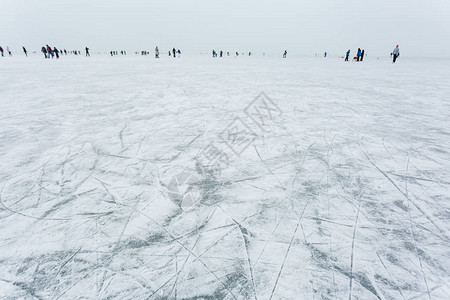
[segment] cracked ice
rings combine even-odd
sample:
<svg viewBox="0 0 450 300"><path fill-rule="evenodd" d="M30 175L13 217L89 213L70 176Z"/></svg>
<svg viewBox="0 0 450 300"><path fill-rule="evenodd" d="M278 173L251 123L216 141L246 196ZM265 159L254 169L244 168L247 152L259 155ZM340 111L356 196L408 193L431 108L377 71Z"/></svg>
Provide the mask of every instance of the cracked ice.
<svg viewBox="0 0 450 300"><path fill-rule="evenodd" d="M401 59L395 66L386 60L367 59L363 64L347 63L337 59L299 58L281 59L266 57L212 59L187 57L177 60L130 57L122 58L94 57L90 60L72 57L51 62L31 56L29 60L14 58L2 61L3 79L0 86L0 162L0 296L10 299L446 299L450 293L449 160L450 139L449 61ZM219 174L201 172L194 163L198 154L212 143L221 144L220 134L238 116L258 135L240 155L232 154L231 161ZM243 109L263 90L283 112L263 132L250 122ZM172 179L188 169L196 177L193 188L200 201L182 208L169 198L168 186Z"/></svg>

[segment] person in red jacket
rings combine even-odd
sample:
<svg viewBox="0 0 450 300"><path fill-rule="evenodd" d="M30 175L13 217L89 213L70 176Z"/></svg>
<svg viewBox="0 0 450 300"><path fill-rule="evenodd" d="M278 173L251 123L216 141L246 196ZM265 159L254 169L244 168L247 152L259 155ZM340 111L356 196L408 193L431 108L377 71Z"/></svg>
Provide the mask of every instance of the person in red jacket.
<svg viewBox="0 0 450 300"><path fill-rule="evenodd" d="M53 59L54 55L52 48L48 45L46 45L46 48L48 55L49 58L51 56Z"/></svg>

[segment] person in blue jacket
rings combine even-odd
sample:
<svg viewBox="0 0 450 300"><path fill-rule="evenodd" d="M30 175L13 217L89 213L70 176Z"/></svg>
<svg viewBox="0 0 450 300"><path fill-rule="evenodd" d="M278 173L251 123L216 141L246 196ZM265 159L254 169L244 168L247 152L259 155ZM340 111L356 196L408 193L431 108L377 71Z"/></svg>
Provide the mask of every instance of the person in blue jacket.
<svg viewBox="0 0 450 300"><path fill-rule="evenodd" d="M362 49L358 48L357 55L357 60L359 63L361 56L361 50Z"/></svg>
<svg viewBox="0 0 450 300"><path fill-rule="evenodd" d="M346 53L345 61L348 61L350 53L350 51L349 49Z"/></svg>

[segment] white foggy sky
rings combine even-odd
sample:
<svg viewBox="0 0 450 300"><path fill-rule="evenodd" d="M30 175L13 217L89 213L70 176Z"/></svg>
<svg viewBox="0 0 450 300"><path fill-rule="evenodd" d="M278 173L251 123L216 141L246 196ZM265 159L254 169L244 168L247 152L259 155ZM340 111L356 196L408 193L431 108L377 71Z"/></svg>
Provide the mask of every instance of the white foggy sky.
<svg viewBox="0 0 450 300"><path fill-rule="evenodd" d="M246 52L277 54L286 49L292 54L312 55L316 52L328 51L329 55L343 55L347 49L364 48L369 55L388 55L396 44L400 44L401 53L405 56L450 56L450 0L307 0L208 0L161 0L157 1L140 0L0 0L0 44L4 49L7 45L17 52L23 44L31 51L39 50L42 45L47 44L61 48L82 50L87 45L92 51L127 50L152 50L157 45L163 50L174 47L179 48L185 53L209 52L213 49Z"/></svg>

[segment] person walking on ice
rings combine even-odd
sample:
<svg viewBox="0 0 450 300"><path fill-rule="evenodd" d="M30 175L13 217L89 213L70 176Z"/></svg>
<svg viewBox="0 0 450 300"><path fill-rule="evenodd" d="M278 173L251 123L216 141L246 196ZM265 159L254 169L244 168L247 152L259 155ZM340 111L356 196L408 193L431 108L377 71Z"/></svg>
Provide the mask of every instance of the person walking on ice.
<svg viewBox="0 0 450 300"><path fill-rule="evenodd" d="M285 50L283 56L283 58L286 58L287 56L287 50Z"/></svg>
<svg viewBox="0 0 450 300"><path fill-rule="evenodd" d="M2 47L0 45L0 53L3 58L4 56L4 51Z"/></svg>
<svg viewBox="0 0 450 300"><path fill-rule="evenodd" d="M159 50L158 45L155 49L155 58L159 58Z"/></svg>
<svg viewBox="0 0 450 300"><path fill-rule="evenodd" d="M90 57L90 55L89 50L91 50L87 47L85 47L86 55L86 57Z"/></svg>
<svg viewBox="0 0 450 300"><path fill-rule="evenodd" d="M56 56L57 59L59 59L59 50L55 47L54 46L53 52Z"/></svg>
<svg viewBox="0 0 450 300"><path fill-rule="evenodd" d="M47 51L45 46L44 45L41 49L41 51L44 55L47 60Z"/></svg>
<svg viewBox="0 0 450 300"><path fill-rule="evenodd" d="M393 57L393 63L395 63L399 55L400 55L399 50L399 45L397 45L395 49L394 49L392 53Z"/></svg>
<svg viewBox="0 0 450 300"><path fill-rule="evenodd" d="M349 49L346 53L345 61L348 61L349 59L350 51Z"/></svg>
<svg viewBox="0 0 450 300"><path fill-rule="evenodd" d="M23 45L22 49L23 47L23 51L26 56L27 57L28 57L28 53L25 47Z"/></svg>
<svg viewBox="0 0 450 300"><path fill-rule="evenodd" d="M46 49L48 58L50 58L50 55L53 59L54 58L54 54L52 48L48 45L46 45Z"/></svg>

